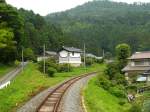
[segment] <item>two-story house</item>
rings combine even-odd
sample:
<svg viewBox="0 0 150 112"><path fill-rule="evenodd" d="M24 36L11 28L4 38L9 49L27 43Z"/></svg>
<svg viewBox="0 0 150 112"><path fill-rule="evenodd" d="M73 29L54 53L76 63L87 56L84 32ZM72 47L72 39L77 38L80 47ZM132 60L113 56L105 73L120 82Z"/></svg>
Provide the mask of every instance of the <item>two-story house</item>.
<svg viewBox="0 0 150 112"><path fill-rule="evenodd" d="M125 75L127 79L130 77L137 76L137 78L138 76L137 81L147 81L145 80L149 79L150 73L148 72L150 69L150 51L146 51L148 52L137 52L133 54L129 59L128 57L129 61L128 65L124 68L123 69L122 71L125 72Z"/></svg>
<svg viewBox="0 0 150 112"><path fill-rule="evenodd" d="M82 62L81 61L81 56L82 50L77 48L71 47L65 47L63 46L61 50L59 52L59 63L61 64L68 63L72 65L73 66L80 66Z"/></svg>

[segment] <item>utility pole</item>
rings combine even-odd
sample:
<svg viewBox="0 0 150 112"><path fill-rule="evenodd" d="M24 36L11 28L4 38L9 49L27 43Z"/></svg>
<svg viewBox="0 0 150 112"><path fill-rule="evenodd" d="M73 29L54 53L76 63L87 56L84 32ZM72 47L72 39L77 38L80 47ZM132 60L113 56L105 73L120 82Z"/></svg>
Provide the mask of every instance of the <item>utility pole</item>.
<svg viewBox="0 0 150 112"><path fill-rule="evenodd" d="M105 56L105 52L103 48L103 59Z"/></svg>
<svg viewBox="0 0 150 112"><path fill-rule="evenodd" d="M46 70L45 63L45 43L43 46L43 72L45 75Z"/></svg>
<svg viewBox="0 0 150 112"><path fill-rule="evenodd" d="M85 42L84 45L84 67L86 71L86 55L85 46Z"/></svg>
<svg viewBox="0 0 150 112"><path fill-rule="evenodd" d="M24 49L22 45L22 72L24 69L24 53L23 49Z"/></svg>
<svg viewBox="0 0 150 112"><path fill-rule="evenodd" d="M70 52L68 50L68 73L70 70L70 66L69 62L70 58Z"/></svg>

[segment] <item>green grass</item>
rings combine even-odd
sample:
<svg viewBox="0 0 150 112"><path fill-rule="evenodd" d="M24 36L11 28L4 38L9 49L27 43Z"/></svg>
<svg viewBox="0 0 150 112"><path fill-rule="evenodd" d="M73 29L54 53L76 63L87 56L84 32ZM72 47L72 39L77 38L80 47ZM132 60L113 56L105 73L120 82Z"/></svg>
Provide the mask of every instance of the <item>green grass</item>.
<svg viewBox="0 0 150 112"><path fill-rule="evenodd" d="M0 63L0 78L5 75L5 74L9 72L16 67L12 65L1 65Z"/></svg>
<svg viewBox="0 0 150 112"><path fill-rule="evenodd" d="M85 69L81 68L75 68L72 72L64 73L57 73L56 72L55 77L51 78L46 76L37 70L37 65L32 63L30 63L25 69L23 73L22 73L18 76L16 78L12 83L11 81L11 85L6 88L2 90L0 90L0 112L15 112L18 107L22 104L28 100L33 96L42 90L54 85L61 82L62 81L70 77L78 75L85 73ZM90 72L100 70L101 66L97 64L87 68L86 72Z"/></svg>
<svg viewBox="0 0 150 112"><path fill-rule="evenodd" d="M127 112L128 108L130 108L130 104L126 103L126 104L122 106L119 104L120 100L120 99L112 95L107 91L106 91L102 88L98 87L96 84L96 77L92 78L89 82L88 85L85 89L84 94L85 101L88 112Z"/></svg>

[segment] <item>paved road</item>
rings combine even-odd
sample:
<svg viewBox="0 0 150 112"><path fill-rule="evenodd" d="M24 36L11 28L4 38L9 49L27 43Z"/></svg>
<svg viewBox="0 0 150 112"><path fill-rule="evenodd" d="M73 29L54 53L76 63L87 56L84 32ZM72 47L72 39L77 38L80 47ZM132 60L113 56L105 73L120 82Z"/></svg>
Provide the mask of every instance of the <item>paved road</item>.
<svg viewBox="0 0 150 112"><path fill-rule="evenodd" d="M1 78L0 79L0 86L10 81L16 77L16 75L17 75L21 72L22 68L22 64L19 65L19 66L5 75ZM26 66L28 62L24 62L24 66Z"/></svg>

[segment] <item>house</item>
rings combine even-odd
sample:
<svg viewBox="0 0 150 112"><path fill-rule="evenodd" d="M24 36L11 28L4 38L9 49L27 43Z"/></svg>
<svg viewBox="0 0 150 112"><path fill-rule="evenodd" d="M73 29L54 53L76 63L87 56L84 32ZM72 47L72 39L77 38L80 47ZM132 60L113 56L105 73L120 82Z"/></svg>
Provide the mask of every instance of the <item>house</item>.
<svg viewBox="0 0 150 112"><path fill-rule="evenodd" d="M73 66L80 66L82 62L81 61L81 56L82 50L77 48L71 47L65 47L63 46L61 50L59 52L59 63L62 64L68 63L72 65Z"/></svg>
<svg viewBox="0 0 150 112"><path fill-rule="evenodd" d="M127 66L125 68L124 67L122 71L125 72L125 75L128 80L129 77L133 77L135 76L139 77L137 79L137 81L147 81L145 80L149 79L150 73L150 51L146 51L148 52L137 52L133 54L129 59L128 57L129 62Z"/></svg>
<svg viewBox="0 0 150 112"><path fill-rule="evenodd" d="M43 56L38 56L37 59L38 62L43 60L46 59L50 58L51 57L57 58L58 56L58 54L56 52L52 51L45 51L45 57Z"/></svg>

